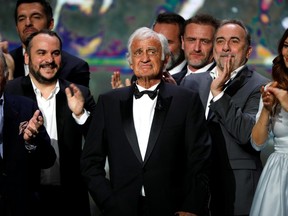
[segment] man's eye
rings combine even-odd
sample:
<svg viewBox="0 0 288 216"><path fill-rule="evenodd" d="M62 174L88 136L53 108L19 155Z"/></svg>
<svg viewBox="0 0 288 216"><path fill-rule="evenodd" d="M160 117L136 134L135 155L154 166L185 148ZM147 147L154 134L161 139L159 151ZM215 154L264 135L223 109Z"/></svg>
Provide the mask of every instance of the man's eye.
<svg viewBox="0 0 288 216"><path fill-rule="evenodd" d="M134 56L138 56L142 55L143 51L142 53L142 50L138 50L134 52Z"/></svg>
<svg viewBox="0 0 288 216"><path fill-rule="evenodd" d="M157 54L157 51L153 49L147 51L148 55L151 55L152 56Z"/></svg>

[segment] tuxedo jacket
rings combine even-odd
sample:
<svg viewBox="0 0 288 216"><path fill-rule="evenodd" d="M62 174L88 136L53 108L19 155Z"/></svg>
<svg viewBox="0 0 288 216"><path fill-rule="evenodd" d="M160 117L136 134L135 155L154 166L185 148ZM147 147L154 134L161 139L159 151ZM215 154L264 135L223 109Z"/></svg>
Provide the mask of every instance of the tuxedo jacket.
<svg viewBox="0 0 288 216"><path fill-rule="evenodd" d="M59 74L59 78L61 78L69 81L73 83L89 87L90 74L89 67L88 63L85 61L64 51L62 51L61 68L58 74ZM21 76L25 76L24 63L24 59L23 50L22 46L10 51L10 53L13 58L15 63L14 78L20 77Z"/></svg>
<svg viewBox="0 0 288 216"><path fill-rule="evenodd" d="M143 185L145 189L145 196L151 216L160 215L172 216L177 211L193 212L201 216L206 204L208 191L207 185L208 179L209 161L211 142L204 116L204 112L198 94L172 84L161 82L147 148L144 161L142 159L133 120L133 92L135 85L114 90L99 96L96 111L91 123L83 151L81 162L82 173L94 200L102 210L104 215L137 216L138 200ZM106 156L108 157L110 179L106 179L104 168Z"/></svg>
<svg viewBox="0 0 288 216"><path fill-rule="evenodd" d="M59 152L61 185L67 195L67 202L72 210L73 208L76 215L86 215L87 209L89 209L88 195L86 187L82 180L80 170L80 157L82 150L82 142L86 135L89 127L90 116L84 125L78 125L72 115L72 113L68 106L67 100L65 92L65 88L69 86L71 83L65 80L59 79L60 90L56 96L56 118ZM7 82L5 92L16 95L20 95L28 97L35 101L36 101L36 96L33 89L30 77L28 76L23 76ZM78 85L85 99L84 108L92 114L96 105L94 100L88 88ZM81 211L81 205L83 208Z"/></svg>
<svg viewBox="0 0 288 216"><path fill-rule="evenodd" d="M211 179L211 193L212 191L211 201L212 215L226 214L231 215L248 215L256 187L262 170L262 166L259 153L252 148L250 141L251 130L255 123L255 117L257 113L261 95L260 90L261 87L270 81L256 72L249 70L246 65L237 75L225 90L223 96L215 102L211 101L210 110L207 121L212 138L212 147L213 173ZM206 108L212 80L209 71L196 77L188 75L185 79L183 86L198 91L204 108Z"/></svg>
<svg viewBox="0 0 288 216"><path fill-rule="evenodd" d="M23 138L23 133L20 133L19 127L20 123L30 120L35 112L38 108L36 103L29 99L24 97L8 95L4 94L4 114L3 137L3 159L0 157L0 215L19 216L18 215L31 216L37 202L37 197L36 192L40 183L40 170L42 169L51 167L54 163L56 156L55 152L50 143L50 139L43 125L38 130L39 132L33 140L33 144L37 147L31 150L25 148L25 142Z"/></svg>

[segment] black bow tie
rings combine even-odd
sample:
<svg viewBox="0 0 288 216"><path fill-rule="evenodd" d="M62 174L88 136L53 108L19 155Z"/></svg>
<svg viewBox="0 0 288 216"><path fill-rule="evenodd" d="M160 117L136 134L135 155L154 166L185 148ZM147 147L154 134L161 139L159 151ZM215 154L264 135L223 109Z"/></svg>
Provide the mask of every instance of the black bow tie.
<svg viewBox="0 0 288 216"><path fill-rule="evenodd" d="M141 97L145 94L147 94L153 101L154 99L157 95L157 92L158 88L157 88L153 91L149 90L145 90L140 92L138 88L137 87L136 85L134 92L134 95L136 99L142 98Z"/></svg>

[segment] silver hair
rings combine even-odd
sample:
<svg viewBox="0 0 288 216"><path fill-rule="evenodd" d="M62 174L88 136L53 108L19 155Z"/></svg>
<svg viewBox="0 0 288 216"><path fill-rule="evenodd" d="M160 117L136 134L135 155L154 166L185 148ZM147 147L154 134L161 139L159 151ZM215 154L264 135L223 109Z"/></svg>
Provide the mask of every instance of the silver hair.
<svg viewBox="0 0 288 216"><path fill-rule="evenodd" d="M169 45L167 40L165 36L161 34L157 33L151 29L147 27L140 27L142 28L138 28L129 38L127 47L128 49L128 53L127 51L126 57L129 63L131 64L132 61L131 56L132 56L131 49L132 42L136 39L144 40L150 38L154 38L160 41L162 49L161 60L164 61L166 56L170 56L171 53L169 49Z"/></svg>

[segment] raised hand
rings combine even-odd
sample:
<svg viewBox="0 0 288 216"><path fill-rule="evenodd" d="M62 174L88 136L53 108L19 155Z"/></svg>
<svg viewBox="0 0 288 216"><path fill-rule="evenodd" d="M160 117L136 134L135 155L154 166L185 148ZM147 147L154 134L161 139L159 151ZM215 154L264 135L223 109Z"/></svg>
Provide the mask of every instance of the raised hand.
<svg viewBox="0 0 288 216"><path fill-rule="evenodd" d="M230 79L232 71L232 63L231 65L232 59L233 57L230 55L229 54L225 60L223 67L223 71L219 71L218 72L218 77L213 80L211 84L210 89L212 93L213 97L214 97L221 93L224 89L225 83ZM219 70L218 67L216 68Z"/></svg>
<svg viewBox="0 0 288 216"><path fill-rule="evenodd" d="M112 76L111 77L111 85L112 89L114 89L124 87L123 82L122 84L121 76L119 71L114 71ZM131 84L131 83L130 79L126 78L128 79L125 79L125 86L130 86Z"/></svg>
<svg viewBox="0 0 288 216"><path fill-rule="evenodd" d="M78 118L82 117L81 116L84 112L84 106L85 100L80 90L76 85L72 83L70 86L65 89L66 97L67 97L68 105L70 109L75 115Z"/></svg>

